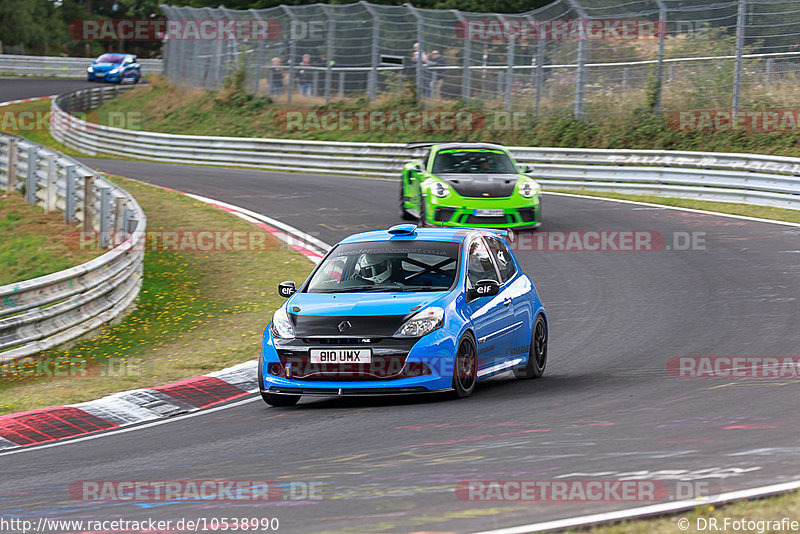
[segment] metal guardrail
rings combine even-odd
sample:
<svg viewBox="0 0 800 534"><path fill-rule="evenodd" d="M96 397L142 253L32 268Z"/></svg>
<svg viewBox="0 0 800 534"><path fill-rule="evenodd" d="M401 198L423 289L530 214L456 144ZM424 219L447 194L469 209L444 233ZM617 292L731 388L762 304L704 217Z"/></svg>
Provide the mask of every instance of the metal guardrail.
<svg viewBox="0 0 800 534"><path fill-rule="evenodd" d="M146 219L142 209L131 195L85 165L56 151L15 136L0 133L0 188L10 193L22 193L28 203L39 205L47 211L63 210L65 223L75 225L80 221L84 232L79 239L113 249L84 264L52 274L0 287L0 362L24 357L78 338L117 318L129 308L138 294L141 285Z"/></svg>
<svg viewBox="0 0 800 534"><path fill-rule="evenodd" d="M93 62L93 58L45 56L15 55L0 54L0 74L14 74L28 76L52 76L74 78L85 78L87 74L86 68ZM143 76L150 73L161 73L163 68L163 59L137 59L142 67Z"/></svg>
<svg viewBox="0 0 800 534"><path fill-rule="evenodd" d="M535 178L546 188L578 188L590 190L659 195L800 209L800 158L749 154L638 150L616 150L510 147L518 163L535 165ZM421 152L399 143L360 143L179 135L128 130L87 123L65 113L71 102L102 102L114 89L109 87L75 91L53 99L54 137L68 146L92 155L107 154L161 162L250 167L280 171L364 175L397 178L405 160L419 156Z"/></svg>

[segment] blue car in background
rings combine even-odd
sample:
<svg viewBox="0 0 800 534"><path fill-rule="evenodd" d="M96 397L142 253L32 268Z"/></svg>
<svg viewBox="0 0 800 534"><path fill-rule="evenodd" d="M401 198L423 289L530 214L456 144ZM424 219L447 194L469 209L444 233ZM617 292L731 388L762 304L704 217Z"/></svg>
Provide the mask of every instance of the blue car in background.
<svg viewBox="0 0 800 534"><path fill-rule="evenodd" d="M477 381L511 369L520 378L541 378L547 362L548 323L545 310L530 278L522 270L508 244L508 231L459 228L418 228L412 223L350 236L333 247L299 288L291 280L280 284L277 291L288 299L275 313L264 333L258 368L259 387L265 403L275 406L294 406L303 395L340 396L448 392L459 398L471 395Z"/></svg>
<svg viewBox="0 0 800 534"><path fill-rule="evenodd" d="M87 69L87 81L94 81L96 80L120 83L125 80L138 83L141 77L141 67L135 55L116 53L106 53L96 58Z"/></svg>

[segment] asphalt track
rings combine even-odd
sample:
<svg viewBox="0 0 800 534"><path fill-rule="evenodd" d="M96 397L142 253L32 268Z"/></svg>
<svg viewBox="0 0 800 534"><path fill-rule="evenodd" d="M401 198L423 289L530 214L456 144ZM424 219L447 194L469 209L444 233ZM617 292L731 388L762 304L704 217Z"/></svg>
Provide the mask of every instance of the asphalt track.
<svg viewBox="0 0 800 534"><path fill-rule="evenodd" d="M642 505L646 502L469 502L458 499L452 487L466 480L549 480L628 479L663 480L674 500L678 481L699 482L698 491L711 493L800 479L797 396L798 380L675 378L666 371L667 361L675 356L800 356L800 228L625 203L547 195L544 200L543 232L598 230L651 232L666 239L660 250L636 252L518 251L518 257L541 293L550 317L550 362L543 380L519 381L506 374L481 384L471 399L455 401L437 397L303 400L296 409L269 408L258 400L123 433L0 456L0 509L5 516L87 519L172 519L199 517L278 517L282 532L347 532L476 531ZM392 181L86 159L101 170L226 201L274 217L330 243L353 232L396 224L397 183ZM322 499L267 503L161 502L156 504L104 503L73 500L68 491L72 481L109 480L265 479L288 483L322 482ZM703 250L673 250L675 234L702 232Z"/></svg>

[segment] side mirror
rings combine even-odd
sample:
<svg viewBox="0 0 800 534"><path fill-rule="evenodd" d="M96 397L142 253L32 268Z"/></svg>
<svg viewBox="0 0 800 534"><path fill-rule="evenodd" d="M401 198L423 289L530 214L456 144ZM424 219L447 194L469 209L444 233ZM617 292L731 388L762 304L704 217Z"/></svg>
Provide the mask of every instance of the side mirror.
<svg viewBox="0 0 800 534"><path fill-rule="evenodd" d="M414 171L422 173L423 171L424 173L424 169L421 163L417 162L414 162L411 167Z"/></svg>
<svg viewBox="0 0 800 534"><path fill-rule="evenodd" d="M279 295L285 298L291 297L297 290L296 285L294 281L283 281L278 286L278 291Z"/></svg>
<svg viewBox="0 0 800 534"><path fill-rule="evenodd" d="M524 165L523 168L523 174L532 174L534 171L534 166L530 165Z"/></svg>
<svg viewBox="0 0 800 534"><path fill-rule="evenodd" d="M474 287L468 291L469 300L473 300L477 298L484 297L494 296L498 294L500 290L500 285L498 281L494 280L487 280L479 280Z"/></svg>

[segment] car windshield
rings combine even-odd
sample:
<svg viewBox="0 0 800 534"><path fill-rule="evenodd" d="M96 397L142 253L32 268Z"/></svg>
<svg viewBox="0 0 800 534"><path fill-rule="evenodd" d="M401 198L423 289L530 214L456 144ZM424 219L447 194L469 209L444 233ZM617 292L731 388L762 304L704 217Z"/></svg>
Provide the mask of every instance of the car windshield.
<svg viewBox="0 0 800 534"><path fill-rule="evenodd" d="M312 293L446 291L453 287L458 270L459 242L414 241L392 242L382 241L340 244L328 255L309 281L306 291Z"/></svg>
<svg viewBox="0 0 800 534"><path fill-rule="evenodd" d="M96 61L100 63L121 63L125 57L123 55L113 54L104 54L99 57Z"/></svg>
<svg viewBox="0 0 800 534"><path fill-rule="evenodd" d="M507 174L514 174L519 173L508 156L503 150L479 149L447 149L438 152L435 159L432 170L434 174L455 173L477 174L482 173Z"/></svg>

